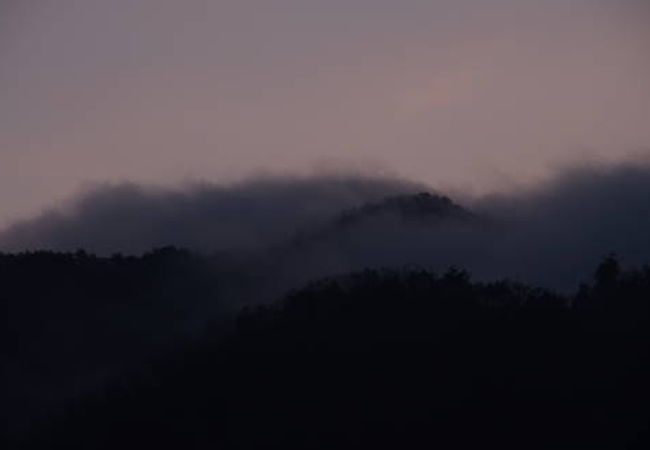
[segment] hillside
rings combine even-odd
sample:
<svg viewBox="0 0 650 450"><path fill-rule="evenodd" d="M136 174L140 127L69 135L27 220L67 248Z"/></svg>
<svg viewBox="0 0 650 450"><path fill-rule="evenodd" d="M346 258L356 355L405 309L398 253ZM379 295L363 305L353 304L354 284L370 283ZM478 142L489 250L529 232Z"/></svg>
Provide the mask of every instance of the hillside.
<svg viewBox="0 0 650 450"><path fill-rule="evenodd" d="M642 448L650 418L648 333L649 327L650 269L622 272L613 258L599 266L592 286L585 286L574 296L568 297L510 282L474 283L465 272L454 269L440 275L419 271L366 271L314 283L292 293L276 304L243 310L235 331L225 338L207 336L130 375L117 380L102 393L77 402L62 421L55 421L32 436L29 448L305 448L412 447L471 448L482 446L505 448Z"/></svg>

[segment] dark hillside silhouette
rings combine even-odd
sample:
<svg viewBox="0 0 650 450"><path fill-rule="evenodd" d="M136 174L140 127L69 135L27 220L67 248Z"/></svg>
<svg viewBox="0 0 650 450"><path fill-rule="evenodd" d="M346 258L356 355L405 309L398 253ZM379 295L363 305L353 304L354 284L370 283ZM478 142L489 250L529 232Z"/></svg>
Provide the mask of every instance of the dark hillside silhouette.
<svg viewBox="0 0 650 450"><path fill-rule="evenodd" d="M8 387L3 406L3 424L18 426L44 411L61 406L63 401L94 389L126 367L137 364L147 355L162 351L172 342L187 338L194 330L194 322L203 323L205 314L211 315L220 304L218 265L211 258L201 257L186 251L169 247L156 250L139 257L130 257L117 254L111 257L101 258L82 251L71 253L38 252L15 254L0 254L0 300L5 319L2 326L3 377Z"/></svg>
<svg viewBox="0 0 650 450"><path fill-rule="evenodd" d="M65 417L34 430L24 448L237 448L441 448L614 449L643 448L650 419L649 338L650 268L623 271L612 256L599 265L592 283L583 285L575 296L566 296L508 281L474 283L467 272L453 268L440 276L423 270L369 270L315 282L274 304L248 308L239 315L236 329L226 337L207 336L128 376L116 380L100 393L73 403Z"/></svg>
<svg viewBox="0 0 650 450"><path fill-rule="evenodd" d="M369 446L463 448L627 448L648 441L648 313L650 269L622 267L614 253L603 260L587 283L577 286L605 252L616 251L628 265L639 267L648 258L648 169L619 168L610 172L570 172L555 185L525 195L476 201L469 211L446 197L419 192L422 186L358 179L283 180L182 191L150 191L133 186L101 190L80 200L69 217L50 213L0 234L0 243L40 242L66 248L79 240L109 250L150 248L152 243L181 241L195 244L192 250L166 246L138 255L97 256L89 251L0 253L0 303L7 318L2 327L2 436L13 449L22 438L26 448L332 448Z"/></svg>

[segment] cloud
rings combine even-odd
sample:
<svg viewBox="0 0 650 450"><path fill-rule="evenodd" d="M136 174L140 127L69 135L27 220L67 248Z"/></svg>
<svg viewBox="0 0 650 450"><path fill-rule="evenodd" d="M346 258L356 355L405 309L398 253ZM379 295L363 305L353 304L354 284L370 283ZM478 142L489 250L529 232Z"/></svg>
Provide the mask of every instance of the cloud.
<svg viewBox="0 0 650 450"><path fill-rule="evenodd" d="M397 193L412 193L423 189L422 185L394 179L382 179L359 175L332 175L309 178L293 177L266 177L228 186L204 183L177 189L169 189L128 184L98 186L61 207L49 210L34 219L15 224L0 234L0 249L15 251L23 249L45 249L70 251L80 248L101 254L120 252L135 254L166 245L175 245L207 253L221 251L252 251L289 238L299 229L320 222L342 210Z"/></svg>
<svg viewBox="0 0 650 450"><path fill-rule="evenodd" d="M285 271L295 277L295 266L306 272L301 282L320 275L360 269L367 266L397 266L414 264L439 271L453 265L469 269L477 278L489 280L506 277L561 290L572 290L582 281L588 281L595 266L604 255L614 251L626 264L639 265L650 261L650 166L643 163L610 166L595 166L567 169L543 185L525 191L478 199L468 203L478 219L465 221L432 219L418 222L397 217L373 218L357 225L354 229L335 234L293 254L297 262L287 261ZM310 271L309 261L315 268Z"/></svg>
<svg viewBox="0 0 650 450"><path fill-rule="evenodd" d="M600 257L614 251L630 264L650 262L650 165L638 161L633 164L605 165L566 169L553 179L533 189L466 201L477 220L446 220L437 216L418 221L408 220L395 210L356 221L353 226L337 228L335 219L342 212L389 196L413 194L430 188L420 184L399 180L350 175L291 178L262 178L227 186L204 184L177 190L127 185L98 187L63 207L11 227L0 234L0 249L13 250L44 248L59 250L84 249L102 254L118 252L137 253L165 245L175 245L206 253L230 253L238 262L238 270L257 276L255 286L246 288L248 299L267 298L314 278L369 267L417 264L438 271L453 265L466 267L481 279L509 277L558 289L571 289L587 278ZM298 247L292 240L299 233L303 238ZM326 234L314 232L328 226Z"/></svg>
<svg viewBox="0 0 650 450"><path fill-rule="evenodd" d="M264 0L184 0L66 0L34 2L0 0L0 85L4 94L0 106L0 224L29 215L70 194L83 182L133 180L165 184L189 178L235 181L259 169L303 174L322 158L338 158L348 162L372 160L391 167L404 176L436 184L471 185L480 190L500 189L504 175L518 182L533 182L548 175L547 165L561 163L584 152L618 161L633 148L650 146L650 89L650 32L647 0L436 0L332 0L328 1Z"/></svg>

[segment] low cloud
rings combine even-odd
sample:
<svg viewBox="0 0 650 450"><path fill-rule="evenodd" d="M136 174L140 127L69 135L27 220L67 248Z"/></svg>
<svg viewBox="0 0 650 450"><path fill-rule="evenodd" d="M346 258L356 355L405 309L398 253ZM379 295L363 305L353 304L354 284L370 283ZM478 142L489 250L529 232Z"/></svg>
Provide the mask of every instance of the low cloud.
<svg viewBox="0 0 650 450"><path fill-rule="evenodd" d="M259 249L288 238L298 230L320 222L344 209L399 193L412 193L424 189L422 185L393 179L381 179L363 176L342 175L307 178L277 177L262 178L228 186L204 183L177 189L170 189L129 184L98 186L62 207L50 210L33 219L15 224L0 234L0 250L13 251L40 249L71 251L81 248L104 255L120 252L131 254L143 253L155 247L174 245L205 253L225 251L249 251Z"/></svg>
<svg viewBox="0 0 650 450"><path fill-rule="evenodd" d="M368 267L416 265L440 271L452 265L468 268L477 278L488 279L507 277L558 289L572 289L588 277L599 259L613 251L629 264L642 264L650 261L650 165L638 162L634 164L566 169L552 180L534 189L467 201L465 207L475 215L476 220L447 220L440 218L407 219L395 211L357 221L354 226L337 229L333 224L341 212L392 196L413 194L430 188L423 185L399 180L346 175L308 178L272 178L253 180L228 187L207 184L176 190L127 185L100 187L71 202L67 207L47 212L36 218L13 226L0 235L0 248L13 251L27 249L73 250L81 248L102 254L118 252L137 253L165 245L175 245L206 253L218 252L233 255L242 271L256 274L257 285L247 297L272 296L311 279ZM309 237L296 247L292 240L298 233ZM330 231L325 235L309 232L326 226Z"/></svg>
<svg viewBox="0 0 650 450"><path fill-rule="evenodd" d="M476 278L488 280L506 277L559 290L574 290L581 281L588 281L596 264L607 254L616 253L627 265L640 265L650 262L650 166L646 164L612 166L595 166L567 169L545 184L534 189L468 201L467 206L475 216L473 220L463 220L433 218L417 221L396 217L373 218L362 222L356 227L314 244L313 248L296 252L297 263L287 262L286 273L295 274L294 265L308 271L310 261L315 268L300 281L327 273L344 272L370 266L393 266L416 265L442 272L451 265L467 268Z"/></svg>

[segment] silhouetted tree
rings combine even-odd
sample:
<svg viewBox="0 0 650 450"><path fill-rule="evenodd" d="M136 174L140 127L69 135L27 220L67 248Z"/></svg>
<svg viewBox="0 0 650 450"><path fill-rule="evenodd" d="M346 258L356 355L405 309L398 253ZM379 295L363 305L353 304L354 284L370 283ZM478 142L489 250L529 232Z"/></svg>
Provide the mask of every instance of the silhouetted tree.
<svg viewBox="0 0 650 450"><path fill-rule="evenodd" d="M621 272L620 265L615 254L609 254L603 261L596 270L595 275L596 289L610 289L615 286Z"/></svg>

